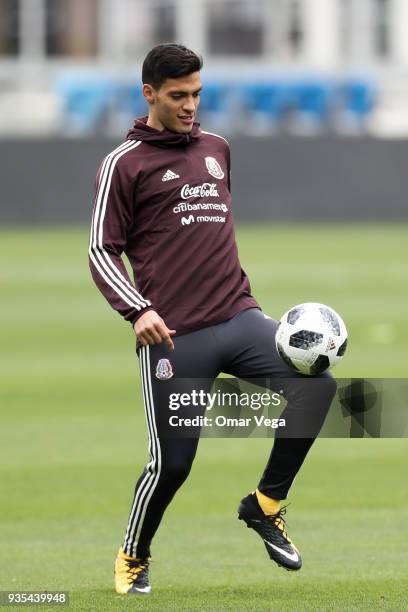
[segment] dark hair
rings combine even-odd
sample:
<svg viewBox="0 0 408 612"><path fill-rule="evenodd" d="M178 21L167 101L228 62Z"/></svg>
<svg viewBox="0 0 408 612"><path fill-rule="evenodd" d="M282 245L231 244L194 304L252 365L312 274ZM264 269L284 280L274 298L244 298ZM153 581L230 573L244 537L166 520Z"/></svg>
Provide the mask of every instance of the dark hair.
<svg viewBox="0 0 408 612"><path fill-rule="evenodd" d="M203 63L202 57L182 45L173 43L166 43L154 47L147 55L144 61L142 69L142 83L149 84L158 90L166 79L187 76L192 73L201 70Z"/></svg>

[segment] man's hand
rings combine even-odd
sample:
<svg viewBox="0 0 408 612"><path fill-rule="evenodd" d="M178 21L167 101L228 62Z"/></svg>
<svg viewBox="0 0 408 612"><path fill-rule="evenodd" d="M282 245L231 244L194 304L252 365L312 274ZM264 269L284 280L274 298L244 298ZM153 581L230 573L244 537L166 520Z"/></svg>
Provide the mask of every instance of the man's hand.
<svg viewBox="0 0 408 612"><path fill-rule="evenodd" d="M134 325L135 332L140 343L144 346L158 344L164 341L170 350L174 350L174 344L171 338L176 332L176 330L170 330L166 325L161 317L154 311L152 310L147 312L138 319Z"/></svg>

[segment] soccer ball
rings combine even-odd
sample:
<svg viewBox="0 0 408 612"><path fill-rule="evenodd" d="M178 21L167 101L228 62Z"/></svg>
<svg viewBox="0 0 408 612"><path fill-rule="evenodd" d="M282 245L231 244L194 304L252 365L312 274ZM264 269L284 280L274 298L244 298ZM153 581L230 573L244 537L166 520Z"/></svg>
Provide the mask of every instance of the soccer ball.
<svg viewBox="0 0 408 612"><path fill-rule="evenodd" d="M289 365L297 371L306 375L318 375L339 362L345 354L348 338L346 327L342 319L332 308L320 303L303 303L292 308L284 314L280 321L276 334L276 344L280 357Z"/></svg>

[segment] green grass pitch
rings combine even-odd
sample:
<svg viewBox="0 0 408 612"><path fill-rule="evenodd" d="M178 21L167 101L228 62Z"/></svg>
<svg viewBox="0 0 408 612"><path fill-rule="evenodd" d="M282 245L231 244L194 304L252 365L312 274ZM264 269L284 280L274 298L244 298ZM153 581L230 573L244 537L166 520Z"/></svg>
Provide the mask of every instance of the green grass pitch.
<svg viewBox="0 0 408 612"><path fill-rule="evenodd" d="M87 231L82 229L3 231L0 236L2 298L0 304L1 397L0 494L0 590L70 590L71 610L275 610L293 612L323 610L406 610L408 553L407 439L378 440L318 439L292 489L288 516L289 532L302 552L305 567L298 573L285 572L269 561L258 537L235 518L239 498L255 487L267 458L270 441L261 439L203 439L190 478L171 504L154 544L151 576L154 592L150 598L118 597L113 590L113 560L122 538L135 482L147 458L146 437L132 330L109 308L93 284L86 265ZM328 303L343 315L351 336L347 355L335 371L337 376L407 377L408 225L332 225L272 226L238 228L241 261L250 276L254 293L267 313L278 319L288 307L307 300Z"/></svg>

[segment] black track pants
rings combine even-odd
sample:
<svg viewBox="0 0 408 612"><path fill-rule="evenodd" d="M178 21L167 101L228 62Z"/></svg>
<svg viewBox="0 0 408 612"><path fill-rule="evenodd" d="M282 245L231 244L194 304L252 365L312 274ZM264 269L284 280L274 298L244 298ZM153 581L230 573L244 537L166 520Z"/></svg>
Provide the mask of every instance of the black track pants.
<svg viewBox="0 0 408 612"><path fill-rule="evenodd" d="M198 438L183 438L171 439L159 436L161 425L158 416L160 409L168 411L168 395L163 393L163 381L156 377L157 363L164 358L170 360L176 378L213 380L222 372L244 379L249 378L268 379L268 386L272 388L274 379L279 389L283 390L287 403L282 415L294 433L301 422L312 418L315 426L313 435L306 438L276 436L272 451L258 487L261 492L276 499L285 499L291 485L323 423L336 390L336 382L327 372L315 380L320 384L304 384L305 377L298 375L283 362L277 353L274 339L277 323L255 308L243 311L228 321L174 338L175 350L170 352L164 344L142 347L139 351L143 396L149 436L149 448L150 460L137 482L123 548L128 555L140 557L149 556L151 542L167 506L190 472L197 448Z"/></svg>

